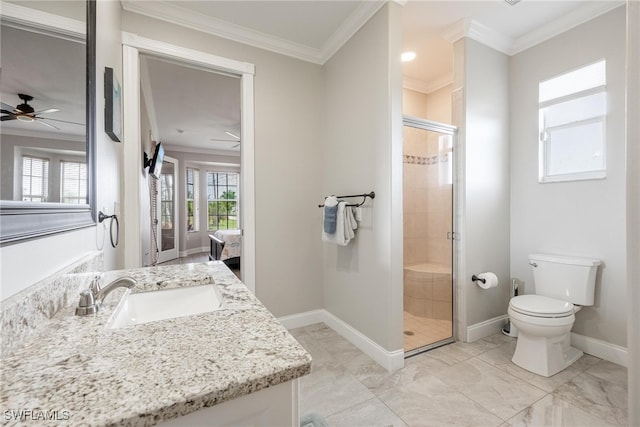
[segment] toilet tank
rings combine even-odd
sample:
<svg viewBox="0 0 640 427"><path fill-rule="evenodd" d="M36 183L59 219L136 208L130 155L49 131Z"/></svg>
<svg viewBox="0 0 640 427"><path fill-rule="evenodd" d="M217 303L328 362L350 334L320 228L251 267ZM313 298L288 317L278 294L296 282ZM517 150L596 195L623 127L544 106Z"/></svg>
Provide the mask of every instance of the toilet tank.
<svg viewBox="0 0 640 427"><path fill-rule="evenodd" d="M533 273L535 289L535 294L551 297L570 302L574 304L588 306L593 305L595 292L596 273L601 261L593 258L574 257L545 254L531 254L529 258Z"/></svg>

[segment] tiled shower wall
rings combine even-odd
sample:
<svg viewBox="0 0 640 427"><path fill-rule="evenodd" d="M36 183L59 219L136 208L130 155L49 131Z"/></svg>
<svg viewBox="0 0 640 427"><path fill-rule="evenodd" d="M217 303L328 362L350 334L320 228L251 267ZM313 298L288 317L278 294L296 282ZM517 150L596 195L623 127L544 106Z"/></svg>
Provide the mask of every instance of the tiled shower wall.
<svg viewBox="0 0 640 427"><path fill-rule="evenodd" d="M404 267L424 266L416 269L404 268L404 310L416 316L435 319L452 320L452 288L451 283L452 247L447 235L452 229L452 184L447 173L453 161L451 150L439 138L440 134L413 128L404 127L403 163L404 183ZM408 90L404 91L404 113L411 116L424 118L445 123L451 123L451 88L445 88L435 93L427 95Z"/></svg>
<svg viewBox="0 0 640 427"><path fill-rule="evenodd" d="M428 263L451 266L451 241L447 239L447 232L452 231L452 185L444 182L440 171L453 161L450 153L439 151L437 133L406 127L404 131L403 163L404 181L404 267ZM403 93L403 114L451 124L451 85L438 90L427 94L405 89Z"/></svg>

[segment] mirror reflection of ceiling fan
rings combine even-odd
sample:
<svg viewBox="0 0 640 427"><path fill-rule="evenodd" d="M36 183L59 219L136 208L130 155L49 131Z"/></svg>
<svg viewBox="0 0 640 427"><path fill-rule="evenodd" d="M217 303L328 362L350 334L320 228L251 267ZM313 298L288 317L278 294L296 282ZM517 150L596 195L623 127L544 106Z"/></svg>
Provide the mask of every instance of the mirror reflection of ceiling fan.
<svg viewBox="0 0 640 427"><path fill-rule="evenodd" d="M58 127L47 121L52 121L80 125L84 124L41 116L44 114L50 114L60 111L58 108L53 108L37 111L28 103L33 100L32 96L24 94L18 94L18 96L23 102L15 107L13 107L5 103L1 103L2 107L0 111L3 115L0 119L2 121L18 120L22 122L37 122L48 127L58 130L60 130Z"/></svg>

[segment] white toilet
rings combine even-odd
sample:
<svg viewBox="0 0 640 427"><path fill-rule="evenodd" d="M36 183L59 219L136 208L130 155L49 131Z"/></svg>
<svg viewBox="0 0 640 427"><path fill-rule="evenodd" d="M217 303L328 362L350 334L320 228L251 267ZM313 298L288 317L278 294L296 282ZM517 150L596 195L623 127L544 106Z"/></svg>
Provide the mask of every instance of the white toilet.
<svg viewBox="0 0 640 427"><path fill-rule="evenodd" d="M528 257L534 274L535 295L522 295L514 297L510 300L508 312L511 321L519 330L516 349L512 360L516 365L542 376L549 377L563 370L582 356L583 352L570 346L570 334L575 318L574 314L583 306L593 305L594 301L596 274L600 261L596 259L543 254L533 254Z"/></svg>

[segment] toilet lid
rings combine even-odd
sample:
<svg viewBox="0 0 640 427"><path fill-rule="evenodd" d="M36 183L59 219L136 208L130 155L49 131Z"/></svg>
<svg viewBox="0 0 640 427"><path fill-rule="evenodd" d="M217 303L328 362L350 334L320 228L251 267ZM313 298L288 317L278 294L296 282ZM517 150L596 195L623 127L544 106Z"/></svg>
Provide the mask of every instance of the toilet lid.
<svg viewBox="0 0 640 427"><path fill-rule="evenodd" d="M572 303L548 297L536 295L522 295L512 298L510 301L511 308L517 312L527 315L539 317L563 317L570 316L574 311L574 307Z"/></svg>

